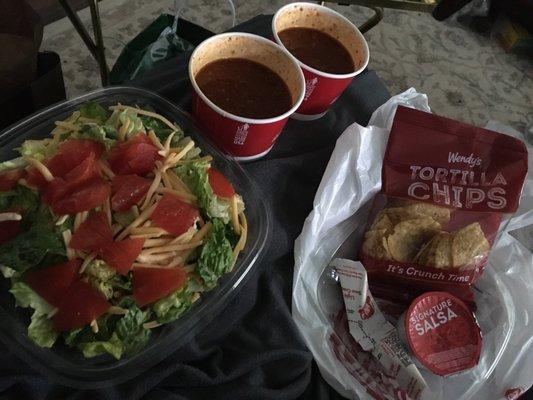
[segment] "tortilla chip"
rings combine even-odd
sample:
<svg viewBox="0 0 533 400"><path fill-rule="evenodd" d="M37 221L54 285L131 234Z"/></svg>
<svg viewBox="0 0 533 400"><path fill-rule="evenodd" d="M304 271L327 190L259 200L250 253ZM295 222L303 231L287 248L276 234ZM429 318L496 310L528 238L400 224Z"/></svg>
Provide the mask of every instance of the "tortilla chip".
<svg viewBox="0 0 533 400"><path fill-rule="evenodd" d="M432 262L428 264L436 268L451 268L453 263L452 258L452 244L454 235L445 232L441 232L437 237L434 255Z"/></svg>
<svg viewBox="0 0 533 400"><path fill-rule="evenodd" d="M370 229L371 230L379 230L384 229L387 231L392 231L393 225L392 221L390 219L386 213L380 212L376 217Z"/></svg>
<svg viewBox="0 0 533 400"><path fill-rule="evenodd" d="M407 211L413 211L432 218L441 224L446 224L450 220L450 216L451 210L447 208L431 204L417 202L404 207Z"/></svg>
<svg viewBox="0 0 533 400"><path fill-rule="evenodd" d="M433 204L432 204L403 199L396 198L391 200L390 205L394 208L402 208L409 212L417 213L434 219L440 223L443 224L447 223L450 219L451 209Z"/></svg>
<svg viewBox="0 0 533 400"><path fill-rule="evenodd" d="M387 237L388 248L392 258L397 261L404 262L413 262L420 249L431 237L438 233L440 228L440 224L431 218L426 217L424 218L419 218L403 221L395 225L393 233Z"/></svg>
<svg viewBox="0 0 533 400"><path fill-rule="evenodd" d="M362 253L373 258L380 259L390 259L390 254L387 243L386 238L385 240L386 229L380 229L378 230L371 230L365 233L365 237L364 241L362 245Z"/></svg>
<svg viewBox="0 0 533 400"><path fill-rule="evenodd" d="M452 256L453 266L456 267L466 266L475 263L486 256L490 247L490 246L479 223L475 222L461 229L455 233L452 244Z"/></svg>
<svg viewBox="0 0 533 400"><path fill-rule="evenodd" d="M403 221L421 218L424 218L424 215L413 210L409 210L402 207L394 207L390 208L386 208L381 211L376 219L380 217L383 214L387 216L393 225L395 225Z"/></svg>
<svg viewBox="0 0 533 400"><path fill-rule="evenodd" d="M425 243L415 257L414 262L421 265L431 265L433 262L435 254L435 250L438 243L438 234L434 236L429 241Z"/></svg>

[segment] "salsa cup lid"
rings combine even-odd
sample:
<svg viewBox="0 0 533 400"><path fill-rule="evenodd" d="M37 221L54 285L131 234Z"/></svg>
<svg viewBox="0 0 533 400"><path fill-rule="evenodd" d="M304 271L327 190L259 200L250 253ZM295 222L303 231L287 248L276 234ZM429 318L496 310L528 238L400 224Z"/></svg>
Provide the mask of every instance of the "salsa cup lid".
<svg viewBox="0 0 533 400"><path fill-rule="evenodd" d="M466 304L454 296L446 292L428 292L416 298L405 313L405 336L411 350L420 363L435 374L443 376L454 374L472 368L478 364L482 343L481 332L473 314Z"/></svg>

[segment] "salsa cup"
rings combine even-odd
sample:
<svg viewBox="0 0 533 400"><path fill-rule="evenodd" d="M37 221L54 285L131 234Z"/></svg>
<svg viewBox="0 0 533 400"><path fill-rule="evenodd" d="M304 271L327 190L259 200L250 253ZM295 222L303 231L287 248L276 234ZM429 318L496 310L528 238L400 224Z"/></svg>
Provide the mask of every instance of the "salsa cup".
<svg viewBox="0 0 533 400"><path fill-rule="evenodd" d="M272 21L272 30L275 41L285 48L277 33L286 29L299 27L315 29L334 37L347 49L355 64L355 71L345 74L336 74L320 71L295 59L303 72L306 87L303 101L301 105L291 117L302 120L313 120L322 117L355 77L365 69L369 60L369 50L366 40L356 26L343 16L327 7L311 3L298 2L289 4L278 10Z"/></svg>
<svg viewBox="0 0 533 400"><path fill-rule="evenodd" d="M296 61L283 49L272 41L259 36L247 33L225 33L210 38L200 44L193 53L189 62L189 75L193 88L192 113L197 123L203 131L218 147L238 160L244 161L256 159L264 156L270 151L291 114L299 107L303 99L305 85L303 75ZM261 119L246 118L227 112L209 100L200 89L195 78L198 72L206 65L214 61L227 58L242 58L259 63L269 68L280 76L287 86L290 92L292 101L292 107L284 113L273 118Z"/></svg>

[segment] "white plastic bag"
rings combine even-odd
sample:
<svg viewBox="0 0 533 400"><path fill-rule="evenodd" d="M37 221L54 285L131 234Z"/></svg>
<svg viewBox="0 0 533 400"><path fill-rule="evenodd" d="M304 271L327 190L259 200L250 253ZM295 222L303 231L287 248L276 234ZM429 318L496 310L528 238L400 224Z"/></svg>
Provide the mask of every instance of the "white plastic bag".
<svg viewBox="0 0 533 400"><path fill-rule="evenodd" d="M324 377L340 394L353 399L405 399L405 394L375 370L376 366L361 352L343 342L347 332L335 322L344 308L340 288L326 268L334 254L340 256L355 255L359 239L363 232L372 197L380 190L382 161L397 104L430 112L427 97L412 88L394 97L374 112L366 128L354 123L339 137L314 200L314 205L295 244L295 264L293 290L293 317L315 358ZM531 247L533 232L533 161L530 156L528 173L519 211L503 223L499 237L492 250L484 273L475 286L477 309L476 314L483 336L483 346L479 364L474 369L449 377L440 377L422 369L422 374L432 391L424 399L438 400L495 399L513 399L533 385L533 256ZM488 129L501 130L501 126L489 124ZM340 255L337 250L344 243Z"/></svg>

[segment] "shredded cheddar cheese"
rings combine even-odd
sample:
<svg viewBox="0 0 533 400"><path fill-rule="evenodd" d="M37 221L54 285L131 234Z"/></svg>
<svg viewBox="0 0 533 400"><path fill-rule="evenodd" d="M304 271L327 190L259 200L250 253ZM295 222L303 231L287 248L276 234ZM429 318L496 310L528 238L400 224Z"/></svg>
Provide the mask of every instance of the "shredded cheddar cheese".
<svg viewBox="0 0 533 400"><path fill-rule="evenodd" d="M113 179L113 178L115 175L108 164L107 161L101 160L99 160L99 165L102 171L109 179Z"/></svg>
<svg viewBox="0 0 533 400"><path fill-rule="evenodd" d="M141 210L143 210L149 205L152 198L161 181L161 172L157 171L153 180L148 190L144 201L141 206Z"/></svg>
<svg viewBox="0 0 533 400"><path fill-rule="evenodd" d="M167 119L159 114L144 110L133 107L121 105L116 105L118 106L113 106L109 107L109 109L114 110L131 110L137 113L138 114L145 115L154 118L158 119L164 123L168 126L173 130L178 130L178 128Z"/></svg>
<svg viewBox="0 0 533 400"><path fill-rule="evenodd" d="M130 125L131 122L130 119L126 119L125 121L120 128L118 132L118 136L120 141L124 141L126 138L126 134Z"/></svg>
<svg viewBox="0 0 533 400"><path fill-rule="evenodd" d="M234 195L231 199L231 211L230 209L231 222L234 230L237 235L241 235L241 227L239 223L238 212L237 201L237 197L238 196Z"/></svg>
<svg viewBox="0 0 533 400"><path fill-rule="evenodd" d="M171 251L176 251L187 250L195 248L203 244L201 240L199 241L191 242L183 244L170 244L151 248L142 252L142 254L150 254L163 253Z"/></svg>
<svg viewBox="0 0 533 400"><path fill-rule="evenodd" d="M72 237L72 232L68 229L64 231L63 230L62 235L67 253L67 257L70 261L76 258L76 254L74 250L70 248L69 249L69 244Z"/></svg>
<svg viewBox="0 0 533 400"><path fill-rule="evenodd" d="M23 218L22 217L20 214L13 212L2 212L4 213L0 213L0 222L11 221L19 221Z"/></svg>
<svg viewBox="0 0 533 400"><path fill-rule="evenodd" d="M144 210L132 223L121 232L117 238L117 240L121 240L125 238L132 229L137 227L147 220L151 215L154 210L155 210L156 206L154 203L153 205Z"/></svg>
<svg viewBox="0 0 533 400"><path fill-rule="evenodd" d="M66 130L67 131L78 131L79 129L78 127L71 122L67 121L55 121L55 124L56 126Z"/></svg>
<svg viewBox="0 0 533 400"><path fill-rule="evenodd" d="M54 177L48 168L40 161L32 157L24 157L24 158L28 164L37 169L43 176L46 180L47 182L51 182L54 178Z"/></svg>
<svg viewBox="0 0 533 400"><path fill-rule="evenodd" d="M79 273L82 274L90 263L96 258L97 254L93 252L94 253L91 253L86 257L82 263L81 267L80 265Z"/></svg>
<svg viewBox="0 0 533 400"><path fill-rule="evenodd" d="M159 150L164 150L164 147L157 136L156 136L154 131L152 130L151 129L148 133L148 135L153 142Z"/></svg>
<svg viewBox="0 0 533 400"><path fill-rule="evenodd" d="M55 224L56 225L58 226L63 224L68 219L69 215L67 214L66 214L62 216L58 218L58 219Z"/></svg>
<svg viewBox="0 0 533 400"><path fill-rule="evenodd" d="M185 192L174 189L173 189L166 187L161 187L156 189L157 194L158 193L163 193L161 194L167 193L172 194L178 197L183 201L190 204L193 204L196 199L196 197L195 196Z"/></svg>

